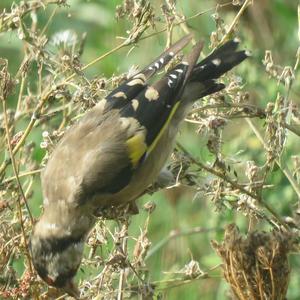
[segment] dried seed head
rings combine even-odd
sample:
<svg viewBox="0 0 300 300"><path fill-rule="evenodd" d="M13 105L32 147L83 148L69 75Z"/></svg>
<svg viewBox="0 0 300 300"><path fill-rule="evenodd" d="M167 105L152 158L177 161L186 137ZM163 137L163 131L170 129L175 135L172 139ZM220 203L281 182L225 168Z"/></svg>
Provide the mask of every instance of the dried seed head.
<svg viewBox="0 0 300 300"><path fill-rule="evenodd" d="M273 231L269 233L265 232L251 232L245 238L240 234L236 225L232 224L226 228L224 242L220 243L213 241L212 246L223 261L223 270L226 281L230 284L232 293L238 299L261 299L260 295L264 295L265 299L285 299L289 280L290 268L288 262L288 254L292 249L294 243L294 239L292 235L286 232Z"/></svg>

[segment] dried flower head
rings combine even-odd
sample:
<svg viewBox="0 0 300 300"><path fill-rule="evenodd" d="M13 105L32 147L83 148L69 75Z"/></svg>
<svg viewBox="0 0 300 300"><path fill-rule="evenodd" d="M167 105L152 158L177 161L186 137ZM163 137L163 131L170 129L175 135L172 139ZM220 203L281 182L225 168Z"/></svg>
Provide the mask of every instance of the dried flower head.
<svg viewBox="0 0 300 300"><path fill-rule="evenodd" d="M212 240L212 246L223 261L223 270L225 279L230 285L234 299L258 299L262 300L267 299L286 299L287 288L289 280L290 268L288 261L288 253L292 250L294 239L289 233L285 232L274 231L269 233L260 231L250 232L246 238L240 234L237 226L233 224L226 227L224 240L221 244Z"/></svg>

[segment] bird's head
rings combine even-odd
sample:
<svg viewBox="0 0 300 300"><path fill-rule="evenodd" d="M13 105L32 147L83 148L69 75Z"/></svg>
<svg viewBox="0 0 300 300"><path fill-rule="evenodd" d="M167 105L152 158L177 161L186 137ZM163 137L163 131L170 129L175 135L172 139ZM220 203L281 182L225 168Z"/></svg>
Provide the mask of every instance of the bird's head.
<svg viewBox="0 0 300 300"><path fill-rule="evenodd" d="M76 274L82 259L84 243L84 239L71 236L64 236L60 237L50 236L41 236L38 231L35 230L32 235L30 241L30 250L33 264L40 277L49 285L62 289L70 295L76 298L80 296L77 288L73 281L74 277Z"/></svg>

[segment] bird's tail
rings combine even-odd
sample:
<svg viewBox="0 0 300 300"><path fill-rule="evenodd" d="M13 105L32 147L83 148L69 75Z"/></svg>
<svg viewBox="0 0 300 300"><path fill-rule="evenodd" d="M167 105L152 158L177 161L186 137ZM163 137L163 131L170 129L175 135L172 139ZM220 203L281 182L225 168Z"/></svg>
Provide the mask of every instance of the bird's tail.
<svg viewBox="0 0 300 300"><path fill-rule="evenodd" d="M248 52L243 50L241 51L237 50L239 43L238 39L234 39L229 41L217 49L199 63L195 65L189 77L188 82L184 89L183 98L187 98L188 101L193 101L205 96L216 92L221 90L225 87L222 83L218 83L216 80L221 76L234 67L239 64L249 56Z"/></svg>

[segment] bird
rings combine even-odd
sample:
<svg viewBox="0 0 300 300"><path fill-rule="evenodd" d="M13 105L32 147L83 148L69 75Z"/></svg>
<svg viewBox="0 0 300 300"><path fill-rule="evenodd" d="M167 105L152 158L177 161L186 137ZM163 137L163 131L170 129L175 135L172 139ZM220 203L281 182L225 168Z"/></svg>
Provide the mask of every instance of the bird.
<svg viewBox="0 0 300 300"><path fill-rule="evenodd" d="M218 78L249 57L248 51L238 49L239 39L229 40L199 62L198 61L204 42L200 41L177 63L156 80L153 79L154 75L172 62L179 52L191 42L193 35L185 36L171 46L152 62L140 71L123 82L92 108L76 123L69 128L53 150L41 176L43 195L43 214L33 228L29 243L30 254L33 265L38 274L47 284L63 290L75 298L79 298L79 291L73 280L82 261L84 245L88 235L97 220L96 213L128 203L133 204L164 171L164 167L174 147L174 142L180 125L196 100L225 89L225 84L217 82Z"/></svg>

